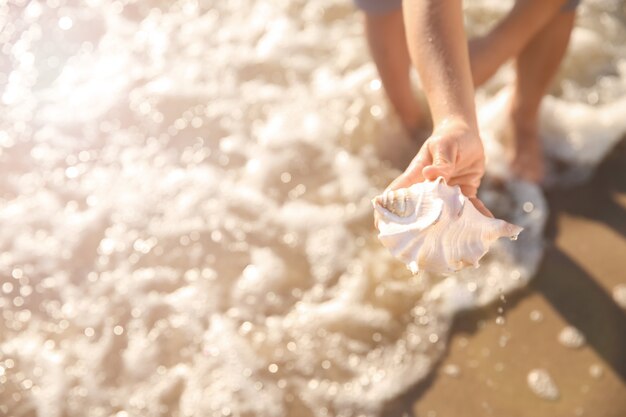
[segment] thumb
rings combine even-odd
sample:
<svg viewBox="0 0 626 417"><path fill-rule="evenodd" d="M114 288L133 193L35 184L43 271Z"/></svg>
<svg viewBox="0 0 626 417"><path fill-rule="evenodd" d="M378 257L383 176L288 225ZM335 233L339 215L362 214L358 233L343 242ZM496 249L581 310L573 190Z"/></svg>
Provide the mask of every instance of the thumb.
<svg viewBox="0 0 626 417"><path fill-rule="evenodd" d="M454 173L455 167L455 163L457 156L457 149L456 142L450 141L443 141L433 145L433 149L431 150L432 156L432 164L425 167L422 172L424 177L429 180L434 180L441 175L448 183Z"/></svg>

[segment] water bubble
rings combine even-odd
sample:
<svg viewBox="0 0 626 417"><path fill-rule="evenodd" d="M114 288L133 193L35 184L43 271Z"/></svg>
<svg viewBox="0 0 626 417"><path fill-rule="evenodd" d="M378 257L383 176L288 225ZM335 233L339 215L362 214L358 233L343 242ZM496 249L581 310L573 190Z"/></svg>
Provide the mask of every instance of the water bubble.
<svg viewBox="0 0 626 417"><path fill-rule="evenodd" d="M202 118L198 117L194 117L191 121L191 126L194 128L199 128L203 125L203 121Z"/></svg>
<svg viewBox="0 0 626 417"><path fill-rule="evenodd" d="M213 230L210 235L211 240L214 242L219 243L222 239L223 235L221 231L217 230Z"/></svg>
<svg viewBox="0 0 626 417"><path fill-rule="evenodd" d="M534 204L531 202L524 202L522 208L525 213L529 213L533 211L534 209Z"/></svg>
<svg viewBox="0 0 626 417"><path fill-rule="evenodd" d="M351 367L355 367L359 365L361 361L361 358L357 355L353 353L350 353L348 357L348 363Z"/></svg>
<svg viewBox="0 0 626 417"><path fill-rule="evenodd" d="M590 375L594 378L596 379L600 379L603 375L604 374L604 370L602 366L598 364L594 364L590 366L589 371Z"/></svg>
<svg viewBox="0 0 626 417"><path fill-rule="evenodd" d="M303 184L297 184L293 189L289 191L288 196L292 199L296 199L305 194L306 190L306 186Z"/></svg>
<svg viewBox="0 0 626 417"><path fill-rule="evenodd" d="M288 172L283 172L280 176L281 183L282 182L286 184L290 182L291 182L292 178L291 174Z"/></svg>
<svg viewBox="0 0 626 417"><path fill-rule="evenodd" d="M174 128L179 131L184 129L186 128L188 123L185 119L181 118L174 120Z"/></svg>
<svg viewBox="0 0 626 417"><path fill-rule="evenodd" d="M78 169L76 166L71 166L65 169L65 176L70 179L76 178L79 174L79 170Z"/></svg>
<svg viewBox="0 0 626 417"><path fill-rule="evenodd" d="M59 28L63 30L68 30L72 28L73 26L73 21L71 17L67 16L63 16L59 19L58 24Z"/></svg>
<svg viewBox="0 0 626 417"><path fill-rule="evenodd" d="M538 310L532 310L529 316L531 321L536 322L541 322L543 319L543 314Z"/></svg>
<svg viewBox="0 0 626 417"><path fill-rule="evenodd" d="M622 308L626 310L626 284L619 284L613 288L612 295L615 302Z"/></svg>
<svg viewBox="0 0 626 417"><path fill-rule="evenodd" d="M585 337L578 329L572 326L567 326L559 332L558 341L564 346L569 348L576 349L581 347L586 343Z"/></svg>
<svg viewBox="0 0 626 417"><path fill-rule="evenodd" d="M278 365L274 363L273 363L268 366L268 370L269 372L274 374L278 372Z"/></svg>
<svg viewBox="0 0 626 417"><path fill-rule="evenodd" d="M25 17L29 19L34 20L38 18L41 15L42 11L42 7L40 3L38 2L29 2L28 6L25 8L24 13Z"/></svg>
<svg viewBox="0 0 626 417"><path fill-rule="evenodd" d="M442 372L446 375L453 377L458 377L460 374L460 370L459 366L452 364L447 364L442 368Z"/></svg>
<svg viewBox="0 0 626 417"><path fill-rule="evenodd" d="M416 316L421 316L427 313L425 306L416 306L412 311L413 315Z"/></svg>
<svg viewBox="0 0 626 417"><path fill-rule="evenodd" d="M20 296L18 296L13 299L13 305L16 307L20 307L24 305L24 299Z"/></svg>
<svg viewBox="0 0 626 417"><path fill-rule="evenodd" d="M380 90L382 84L380 79L373 79L369 84L369 88L374 91Z"/></svg>
<svg viewBox="0 0 626 417"><path fill-rule="evenodd" d="M2 284L2 291L6 294L8 294L12 292L13 290L13 284L10 282L6 282Z"/></svg>
<svg viewBox="0 0 626 417"><path fill-rule="evenodd" d="M556 384L548 372L544 369L532 369L527 376L527 383L531 391L540 398L547 400L558 400L560 393Z"/></svg>

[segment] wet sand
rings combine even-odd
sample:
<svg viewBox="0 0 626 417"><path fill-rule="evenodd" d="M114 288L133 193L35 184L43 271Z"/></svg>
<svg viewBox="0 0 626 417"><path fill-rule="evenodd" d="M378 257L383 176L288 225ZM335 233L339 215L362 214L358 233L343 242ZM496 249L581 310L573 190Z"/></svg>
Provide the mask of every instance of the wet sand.
<svg viewBox="0 0 626 417"><path fill-rule="evenodd" d="M498 303L484 310L465 314L457 319L447 354L435 373L406 397L412 404L408 409L416 417L508 416L556 417L565 416L626 417L626 313L612 299L612 290L619 283L626 283L626 140L624 140L601 166L591 181L584 185L566 190L552 190L547 195L551 210L550 222L547 228L548 246L538 274L528 288L508 297L505 303ZM560 390L560 398L554 401L544 400L532 393L527 384L527 375L534 367L548 370ZM586 345L577 349L567 348L558 341L558 333L568 324L577 328L586 336ZM496 323L499 308L503 308L506 321L501 325Z"/></svg>

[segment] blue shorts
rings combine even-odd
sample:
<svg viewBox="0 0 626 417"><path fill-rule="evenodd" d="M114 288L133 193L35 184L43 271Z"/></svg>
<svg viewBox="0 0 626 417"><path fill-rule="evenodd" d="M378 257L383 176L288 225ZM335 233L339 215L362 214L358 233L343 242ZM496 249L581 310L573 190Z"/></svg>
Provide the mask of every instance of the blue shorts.
<svg viewBox="0 0 626 417"><path fill-rule="evenodd" d="M402 8L402 0L353 0L358 8L369 14L380 15L387 14ZM575 10L581 1L582 0L568 0L561 9L565 12Z"/></svg>

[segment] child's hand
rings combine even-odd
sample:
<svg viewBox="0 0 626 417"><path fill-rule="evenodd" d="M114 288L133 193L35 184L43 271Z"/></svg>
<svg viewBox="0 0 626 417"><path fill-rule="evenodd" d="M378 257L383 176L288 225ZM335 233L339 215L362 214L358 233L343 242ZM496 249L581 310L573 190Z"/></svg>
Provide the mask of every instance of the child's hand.
<svg viewBox="0 0 626 417"><path fill-rule="evenodd" d="M388 189L395 189L407 187L415 183L427 180L434 180L439 176L443 177L448 185L459 185L462 191L480 212L488 216L493 217L490 212L476 196L480 181L484 173L484 150L477 129L468 127L465 123L454 121L441 123L426 141L409 166L402 174L391 183Z"/></svg>

